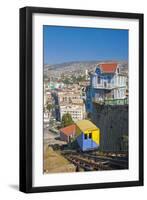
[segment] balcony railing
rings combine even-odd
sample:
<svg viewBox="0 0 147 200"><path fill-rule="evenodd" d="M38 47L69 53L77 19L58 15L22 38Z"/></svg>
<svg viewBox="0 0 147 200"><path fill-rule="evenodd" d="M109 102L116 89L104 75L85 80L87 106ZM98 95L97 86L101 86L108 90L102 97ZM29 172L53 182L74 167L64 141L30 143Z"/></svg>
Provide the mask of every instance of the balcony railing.
<svg viewBox="0 0 147 200"><path fill-rule="evenodd" d="M93 103L96 103L101 105L105 104L106 105L124 105L128 104L128 98L120 99L111 99L107 98L103 99L99 98L94 98L92 99Z"/></svg>
<svg viewBox="0 0 147 200"><path fill-rule="evenodd" d="M125 85L118 85L114 84L116 85L112 84L95 84L94 83L93 88L100 89L108 89L109 90L117 88L126 87Z"/></svg>

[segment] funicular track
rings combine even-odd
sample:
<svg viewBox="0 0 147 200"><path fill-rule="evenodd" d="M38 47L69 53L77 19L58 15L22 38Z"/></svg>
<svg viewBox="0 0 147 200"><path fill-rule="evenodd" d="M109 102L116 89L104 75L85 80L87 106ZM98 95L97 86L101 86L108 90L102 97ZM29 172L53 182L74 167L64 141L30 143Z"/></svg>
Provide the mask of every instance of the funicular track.
<svg viewBox="0 0 147 200"><path fill-rule="evenodd" d="M125 158L127 157L117 157L109 156L105 155L105 156L96 155L92 153L88 152L77 152L70 151L66 152L63 152L63 154L67 160L68 160L72 163L77 167L77 169L81 168L85 171L92 171L97 170L95 171L104 170L123 169L127 169L128 167L128 159Z"/></svg>

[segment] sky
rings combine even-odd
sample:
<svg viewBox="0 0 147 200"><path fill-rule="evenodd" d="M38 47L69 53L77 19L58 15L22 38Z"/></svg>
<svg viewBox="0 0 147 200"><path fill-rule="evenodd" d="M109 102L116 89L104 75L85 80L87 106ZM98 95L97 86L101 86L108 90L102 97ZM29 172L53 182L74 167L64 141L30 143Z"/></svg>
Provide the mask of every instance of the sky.
<svg viewBox="0 0 147 200"><path fill-rule="evenodd" d="M110 29L91 28L69 27L55 26L51 26L43 25L43 34L44 56L44 64L55 64L74 61L84 61L107 60L121 60L128 61L128 30Z"/></svg>

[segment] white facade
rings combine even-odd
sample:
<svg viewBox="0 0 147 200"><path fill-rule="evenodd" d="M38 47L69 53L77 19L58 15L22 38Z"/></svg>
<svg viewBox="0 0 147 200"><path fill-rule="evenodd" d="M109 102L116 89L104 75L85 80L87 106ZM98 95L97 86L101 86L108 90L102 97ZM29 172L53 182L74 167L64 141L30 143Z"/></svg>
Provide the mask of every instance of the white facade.
<svg viewBox="0 0 147 200"><path fill-rule="evenodd" d="M58 92L58 100L59 104L65 103L69 104L70 103L75 103L75 102L79 103L83 103L83 101L81 97L82 97L80 92L74 91L61 91L63 92Z"/></svg>
<svg viewBox="0 0 147 200"><path fill-rule="evenodd" d="M127 77L123 75L116 74L112 75L103 75L103 77L99 77L97 74L93 74L92 81L92 87L98 89L113 89L119 87L126 87L126 85Z"/></svg>
<svg viewBox="0 0 147 200"><path fill-rule="evenodd" d="M60 120L62 120L63 115L67 113L68 113L73 117L71 118L75 121L81 120L85 118L85 105L83 104L78 104L80 105L76 104L72 104L70 105L60 105Z"/></svg>
<svg viewBox="0 0 147 200"><path fill-rule="evenodd" d="M120 73L119 66L117 66L116 70L112 73L102 72L100 68L98 67L96 70L96 72L92 74L91 79L91 85L93 89L93 95L92 95L94 99L100 100L109 99L122 99L126 98L127 80L127 76Z"/></svg>

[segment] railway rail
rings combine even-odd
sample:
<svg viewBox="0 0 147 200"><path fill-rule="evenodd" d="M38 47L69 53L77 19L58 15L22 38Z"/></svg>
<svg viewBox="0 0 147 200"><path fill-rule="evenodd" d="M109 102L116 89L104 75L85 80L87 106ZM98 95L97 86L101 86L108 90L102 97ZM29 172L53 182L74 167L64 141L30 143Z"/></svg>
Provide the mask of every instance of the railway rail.
<svg viewBox="0 0 147 200"><path fill-rule="evenodd" d="M104 161L95 162L94 160L90 160L78 155L66 155L65 157L71 162L78 167L82 168L86 171L102 170L110 170L110 167L108 166L107 165L108 162Z"/></svg>
<svg viewBox="0 0 147 200"><path fill-rule="evenodd" d="M90 154L84 154L83 156L88 158L91 159L95 160L96 162L101 161L105 161L109 162L109 166L113 166L114 168L125 169L128 167L128 161L127 157L126 159L119 157L113 157L101 156L97 156Z"/></svg>
<svg viewBox="0 0 147 200"><path fill-rule="evenodd" d="M66 158L68 160L76 166L77 166L77 170L79 168L81 168L86 171L103 170L123 169L127 169L128 167L128 161L127 157L113 157L105 156L93 155L93 153L83 153L72 151L73 152L67 151L69 152L64 152L62 153Z"/></svg>

